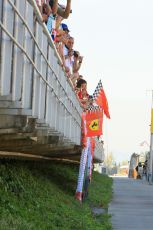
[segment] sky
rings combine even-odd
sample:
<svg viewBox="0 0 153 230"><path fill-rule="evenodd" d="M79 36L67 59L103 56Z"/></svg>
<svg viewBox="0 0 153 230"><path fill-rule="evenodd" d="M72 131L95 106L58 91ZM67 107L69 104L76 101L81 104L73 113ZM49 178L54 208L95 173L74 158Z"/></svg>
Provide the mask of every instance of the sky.
<svg viewBox="0 0 153 230"><path fill-rule="evenodd" d="M82 56L84 56L83 63L80 72L87 81L89 94L92 94L101 78L104 90L106 94L108 101L111 119L104 119L103 131L103 135L105 154L112 153L116 162L120 162L124 160L129 160L133 152L140 153L149 150L150 138L150 130L151 110L153 83L153 0L97 0L93 1L87 0L72 0L72 13L69 18L65 22L68 26L71 32L70 33L75 39L74 49L79 50ZM144 140L149 144L140 145ZM60 3L65 3L65 0L59 0Z"/></svg>

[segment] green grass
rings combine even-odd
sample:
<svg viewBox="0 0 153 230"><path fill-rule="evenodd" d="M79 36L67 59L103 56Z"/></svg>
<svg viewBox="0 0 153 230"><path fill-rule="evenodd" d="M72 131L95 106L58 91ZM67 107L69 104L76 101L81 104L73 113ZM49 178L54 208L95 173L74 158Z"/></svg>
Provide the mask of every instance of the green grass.
<svg viewBox="0 0 153 230"><path fill-rule="evenodd" d="M110 201L112 192L112 179L94 172L93 173L92 181L90 185L89 195L86 201L81 205L74 197L76 187L78 172L78 165L70 163L54 162L35 162L11 160L0 160L0 229L3 230L68 230L111 230L110 217L106 214L104 215L94 216L91 210L94 207L102 207L107 208L108 202Z"/></svg>

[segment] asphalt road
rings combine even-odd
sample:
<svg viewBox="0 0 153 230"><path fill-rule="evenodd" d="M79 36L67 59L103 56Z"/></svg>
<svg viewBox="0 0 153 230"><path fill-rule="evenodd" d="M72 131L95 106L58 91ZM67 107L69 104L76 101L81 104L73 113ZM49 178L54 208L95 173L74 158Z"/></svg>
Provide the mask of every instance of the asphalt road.
<svg viewBox="0 0 153 230"><path fill-rule="evenodd" d="M145 180L138 180L126 178L113 178L114 181L113 186L113 198L111 203L110 204L108 211L112 216L112 221L113 229L116 230L153 230L153 185L149 185Z"/></svg>

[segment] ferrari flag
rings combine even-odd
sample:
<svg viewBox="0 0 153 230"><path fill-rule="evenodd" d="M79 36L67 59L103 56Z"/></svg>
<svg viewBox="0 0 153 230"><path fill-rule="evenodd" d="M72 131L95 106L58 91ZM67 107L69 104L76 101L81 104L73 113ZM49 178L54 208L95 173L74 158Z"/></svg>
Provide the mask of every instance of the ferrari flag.
<svg viewBox="0 0 153 230"><path fill-rule="evenodd" d="M96 111L87 111L86 114L86 137L91 137L98 136L102 135L102 126L103 118L103 114L102 110L98 110Z"/></svg>

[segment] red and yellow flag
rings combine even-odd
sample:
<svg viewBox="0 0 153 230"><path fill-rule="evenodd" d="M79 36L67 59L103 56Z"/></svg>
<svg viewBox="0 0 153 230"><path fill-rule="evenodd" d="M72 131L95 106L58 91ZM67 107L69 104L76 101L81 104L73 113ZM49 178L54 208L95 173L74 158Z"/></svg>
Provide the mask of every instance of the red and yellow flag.
<svg viewBox="0 0 153 230"><path fill-rule="evenodd" d="M88 111L87 110L85 119L86 133L86 137L91 137L98 136L102 135L102 128L103 118L103 114L102 110L97 110L95 111Z"/></svg>

